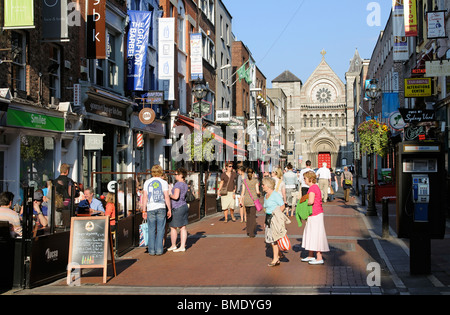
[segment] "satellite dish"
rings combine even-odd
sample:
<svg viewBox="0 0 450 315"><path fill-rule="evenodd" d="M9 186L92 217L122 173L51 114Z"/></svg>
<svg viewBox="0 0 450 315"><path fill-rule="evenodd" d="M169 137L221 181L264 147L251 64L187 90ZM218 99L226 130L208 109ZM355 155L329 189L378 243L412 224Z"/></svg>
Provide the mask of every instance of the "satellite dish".
<svg viewBox="0 0 450 315"><path fill-rule="evenodd" d="M118 182L116 181L111 181L107 184L107 188L109 192L114 193L115 193L115 184Z"/></svg>

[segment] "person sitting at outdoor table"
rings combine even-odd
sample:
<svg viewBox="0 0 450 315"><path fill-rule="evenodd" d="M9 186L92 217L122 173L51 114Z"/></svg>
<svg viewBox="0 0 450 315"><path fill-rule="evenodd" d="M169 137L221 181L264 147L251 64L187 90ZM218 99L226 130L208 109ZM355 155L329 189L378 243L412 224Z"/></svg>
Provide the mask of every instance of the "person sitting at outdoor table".
<svg viewBox="0 0 450 315"><path fill-rule="evenodd" d="M48 224L47 213L42 212L43 208L42 205L44 196L43 191L39 189L34 192L33 201L33 213L36 217L36 224L38 224L38 228L42 228L47 226Z"/></svg>
<svg viewBox="0 0 450 315"><path fill-rule="evenodd" d="M91 216L94 215L98 215L102 216L105 214L105 210L101 201L95 198L94 196L94 192L93 188L89 187L88 187L84 189L84 194L89 204L89 212Z"/></svg>
<svg viewBox="0 0 450 315"><path fill-rule="evenodd" d="M22 236L22 228L19 216L17 212L11 209L13 198L14 200L14 194L10 192L2 192L0 195L0 221L5 221L9 222L10 232L11 237L15 238Z"/></svg>

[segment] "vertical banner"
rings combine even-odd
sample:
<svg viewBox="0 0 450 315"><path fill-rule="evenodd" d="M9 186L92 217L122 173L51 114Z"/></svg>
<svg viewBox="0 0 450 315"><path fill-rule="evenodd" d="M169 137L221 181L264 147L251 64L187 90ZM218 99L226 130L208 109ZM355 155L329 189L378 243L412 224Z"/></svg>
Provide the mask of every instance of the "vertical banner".
<svg viewBox="0 0 450 315"><path fill-rule="evenodd" d="M67 13L68 9L66 0L42 0L42 37L44 41L51 42L65 42L69 41L68 32Z"/></svg>
<svg viewBox="0 0 450 315"><path fill-rule="evenodd" d="M404 12L405 32L405 36L410 37L414 37L418 35L417 13L417 11L416 0L404 0Z"/></svg>
<svg viewBox="0 0 450 315"><path fill-rule="evenodd" d="M129 28L127 44L127 89L133 91L143 91L144 88L145 72L149 34L151 26L151 22L152 12L144 11L128 11L129 19Z"/></svg>
<svg viewBox="0 0 450 315"><path fill-rule="evenodd" d="M87 34L86 38L87 44L87 59L106 59L106 0L88 0L87 23Z"/></svg>
<svg viewBox="0 0 450 315"><path fill-rule="evenodd" d="M34 28L34 0L4 0L4 29L21 29Z"/></svg>
<svg viewBox="0 0 450 315"><path fill-rule="evenodd" d="M427 37L428 39L437 38L446 38L445 23L445 17L446 11L434 11L432 12L427 12Z"/></svg>
<svg viewBox="0 0 450 315"><path fill-rule="evenodd" d="M158 73L159 85L159 89L164 91L166 100L175 100L174 90L174 81L175 43L175 18L159 18L159 30L158 35L159 41L158 45L159 61Z"/></svg>
<svg viewBox="0 0 450 315"><path fill-rule="evenodd" d="M393 0L392 10L393 28L393 37L394 41L393 54L393 61L400 61L409 60L408 51L407 38L405 35L404 12L404 7L403 2L409 0Z"/></svg>
<svg viewBox="0 0 450 315"><path fill-rule="evenodd" d="M202 46L202 34L200 33L192 33L190 35L191 63L191 80L193 81L198 79L202 80L203 78L203 69Z"/></svg>
<svg viewBox="0 0 450 315"><path fill-rule="evenodd" d="M397 93L383 93L382 100L382 113L383 111L382 117L385 118L389 118L391 114L392 113L398 110L399 106L399 94Z"/></svg>

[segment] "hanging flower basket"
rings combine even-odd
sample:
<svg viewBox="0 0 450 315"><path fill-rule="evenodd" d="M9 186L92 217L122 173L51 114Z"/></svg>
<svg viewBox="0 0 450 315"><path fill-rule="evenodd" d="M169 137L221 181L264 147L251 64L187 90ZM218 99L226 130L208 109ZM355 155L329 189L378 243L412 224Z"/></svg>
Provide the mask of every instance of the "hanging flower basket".
<svg viewBox="0 0 450 315"><path fill-rule="evenodd" d="M365 153L369 154L374 153L383 157L387 154L388 150L390 133L388 126L373 119L368 121L361 123L358 128L358 134L359 136L361 153Z"/></svg>

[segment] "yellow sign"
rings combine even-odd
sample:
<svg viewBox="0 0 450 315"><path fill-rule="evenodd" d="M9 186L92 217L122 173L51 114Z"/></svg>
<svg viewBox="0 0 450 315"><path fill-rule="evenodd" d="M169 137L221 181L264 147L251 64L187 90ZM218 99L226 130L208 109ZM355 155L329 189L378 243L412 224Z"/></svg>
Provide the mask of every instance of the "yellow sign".
<svg viewBox="0 0 450 315"><path fill-rule="evenodd" d="M34 28L34 0L4 0L4 29L21 29Z"/></svg>
<svg viewBox="0 0 450 315"><path fill-rule="evenodd" d="M405 79L405 97L409 98L416 97L427 97L432 95L431 86L431 79L429 78L408 78L410 79Z"/></svg>

